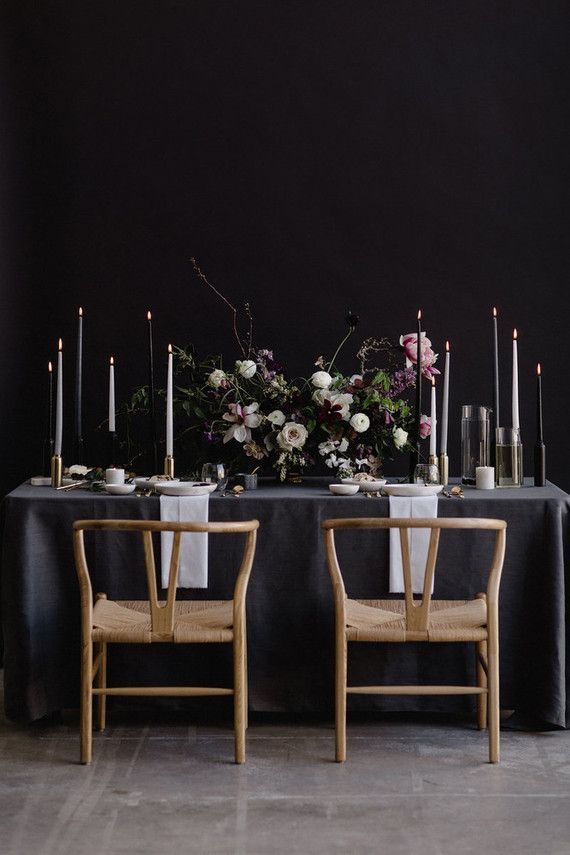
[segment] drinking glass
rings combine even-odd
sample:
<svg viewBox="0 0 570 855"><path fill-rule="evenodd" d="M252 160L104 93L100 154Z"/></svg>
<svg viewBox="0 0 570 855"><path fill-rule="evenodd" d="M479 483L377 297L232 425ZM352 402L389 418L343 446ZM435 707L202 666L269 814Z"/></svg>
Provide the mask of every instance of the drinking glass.
<svg viewBox="0 0 570 855"><path fill-rule="evenodd" d="M507 428L497 427L496 432L496 484L498 488L513 487L523 487L523 447L519 428Z"/></svg>
<svg viewBox="0 0 570 855"><path fill-rule="evenodd" d="M202 466L201 475L201 480L206 483L214 483L218 484L225 479L227 484L227 479L224 463L206 463Z"/></svg>
<svg viewBox="0 0 570 855"><path fill-rule="evenodd" d="M415 466L414 473L414 483L426 486L440 483L438 466L434 464L419 464Z"/></svg>
<svg viewBox="0 0 570 855"><path fill-rule="evenodd" d="M485 406L473 405L462 405L461 437L461 463L462 483L476 485L476 468L480 466L489 466L490 417L491 409Z"/></svg>

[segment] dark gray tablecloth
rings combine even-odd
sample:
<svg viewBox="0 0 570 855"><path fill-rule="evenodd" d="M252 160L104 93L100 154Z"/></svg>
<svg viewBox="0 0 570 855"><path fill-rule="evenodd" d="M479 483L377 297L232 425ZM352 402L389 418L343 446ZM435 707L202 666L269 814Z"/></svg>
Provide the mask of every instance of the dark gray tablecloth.
<svg viewBox="0 0 570 855"><path fill-rule="evenodd" d="M332 497L324 479L307 478L301 486L281 486L270 481L238 498L211 496L210 520L258 518L261 526L248 596L250 703L252 710L313 712L333 710L333 605L319 522L330 516L388 516L387 498ZM5 651L5 707L10 720L30 721L62 708L78 706L79 630L78 590L72 552L71 522L79 518L159 518L159 498L115 497L81 491L64 494L23 484L6 497L2 573L2 596ZM502 706L554 726L567 725L566 623L567 603L564 567L568 564L568 496L551 485L485 492L467 488L465 500L439 498L439 516L480 516L508 520L507 545L500 604ZM351 645L349 680L361 682L465 682L474 676L473 649L466 645L361 645ZM129 683L206 683L231 684L231 651L219 645L190 646L153 645L151 649L112 647L111 678L118 685L129 668ZM134 535L92 535L88 550L94 590L106 591L111 598L145 598L146 590L139 538ZM443 533L434 596L452 598L469 597L484 588L492 543L491 533ZM339 533L337 540L349 596L384 597L388 589L388 546L386 532ZM210 578L208 591L182 591L182 597L215 598L230 597L242 539L210 538ZM350 702L351 709L461 710L473 703L467 698L354 696Z"/></svg>

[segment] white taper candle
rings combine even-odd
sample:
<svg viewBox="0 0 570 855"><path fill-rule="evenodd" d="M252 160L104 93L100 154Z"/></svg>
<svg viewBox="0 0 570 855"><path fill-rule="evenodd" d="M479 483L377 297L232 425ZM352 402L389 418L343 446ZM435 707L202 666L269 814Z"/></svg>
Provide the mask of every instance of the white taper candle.
<svg viewBox="0 0 570 855"><path fill-rule="evenodd" d="M57 382L56 403L56 420L55 433L54 454L58 456L62 455L62 441L63 419L63 374L62 351L62 339L60 338L58 342Z"/></svg>
<svg viewBox="0 0 570 855"><path fill-rule="evenodd" d="M169 343L168 350L167 387L166 404L166 455L173 457L173 360L172 345Z"/></svg>
<svg viewBox="0 0 570 855"><path fill-rule="evenodd" d="M518 370L518 334L516 328L513 331L513 353L512 376L512 428L520 429L519 404Z"/></svg>
<svg viewBox="0 0 570 855"><path fill-rule="evenodd" d="M116 429L115 416L115 387L114 364L114 359L111 355L110 359L109 374L109 410L108 414L109 428L109 432L114 433Z"/></svg>

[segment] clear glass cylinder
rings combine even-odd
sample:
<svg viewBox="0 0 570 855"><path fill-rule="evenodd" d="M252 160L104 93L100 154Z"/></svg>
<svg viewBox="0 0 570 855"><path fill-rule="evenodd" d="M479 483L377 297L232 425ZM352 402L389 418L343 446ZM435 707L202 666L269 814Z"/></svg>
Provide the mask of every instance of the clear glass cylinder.
<svg viewBox="0 0 570 855"><path fill-rule="evenodd" d="M476 467L489 465L490 443L490 420L491 408L478 405L462 405L461 440L461 467L462 483L476 485Z"/></svg>
<svg viewBox="0 0 570 855"><path fill-rule="evenodd" d="M496 484L498 488L517 487L523 487L523 447L519 428L509 428L497 427L496 432Z"/></svg>

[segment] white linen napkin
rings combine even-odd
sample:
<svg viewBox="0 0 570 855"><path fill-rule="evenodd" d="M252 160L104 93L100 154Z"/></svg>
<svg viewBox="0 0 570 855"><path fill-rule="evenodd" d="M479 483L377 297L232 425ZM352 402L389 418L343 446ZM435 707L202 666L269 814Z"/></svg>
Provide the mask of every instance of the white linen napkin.
<svg viewBox="0 0 570 855"><path fill-rule="evenodd" d="M185 588L208 588L208 533L183 533L181 539L180 559L177 586ZM208 522L209 494L204 495L178 497L160 495L160 517L162 521L175 522ZM161 565L162 587L166 590L169 580L169 572L173 541L173 532L161 532Z"/></svg>
<svg viewBox="0 0 570 855"><path fill-rule="evenodd" d="M413 497L389 496L390 518L437 518L438 496ZM422 593L423 589L427 556L429 547L430 529L408 529L410 549L412 587L414 593ZM405 592L399 529L390 529L390 593L401 593Z"/></svg>

